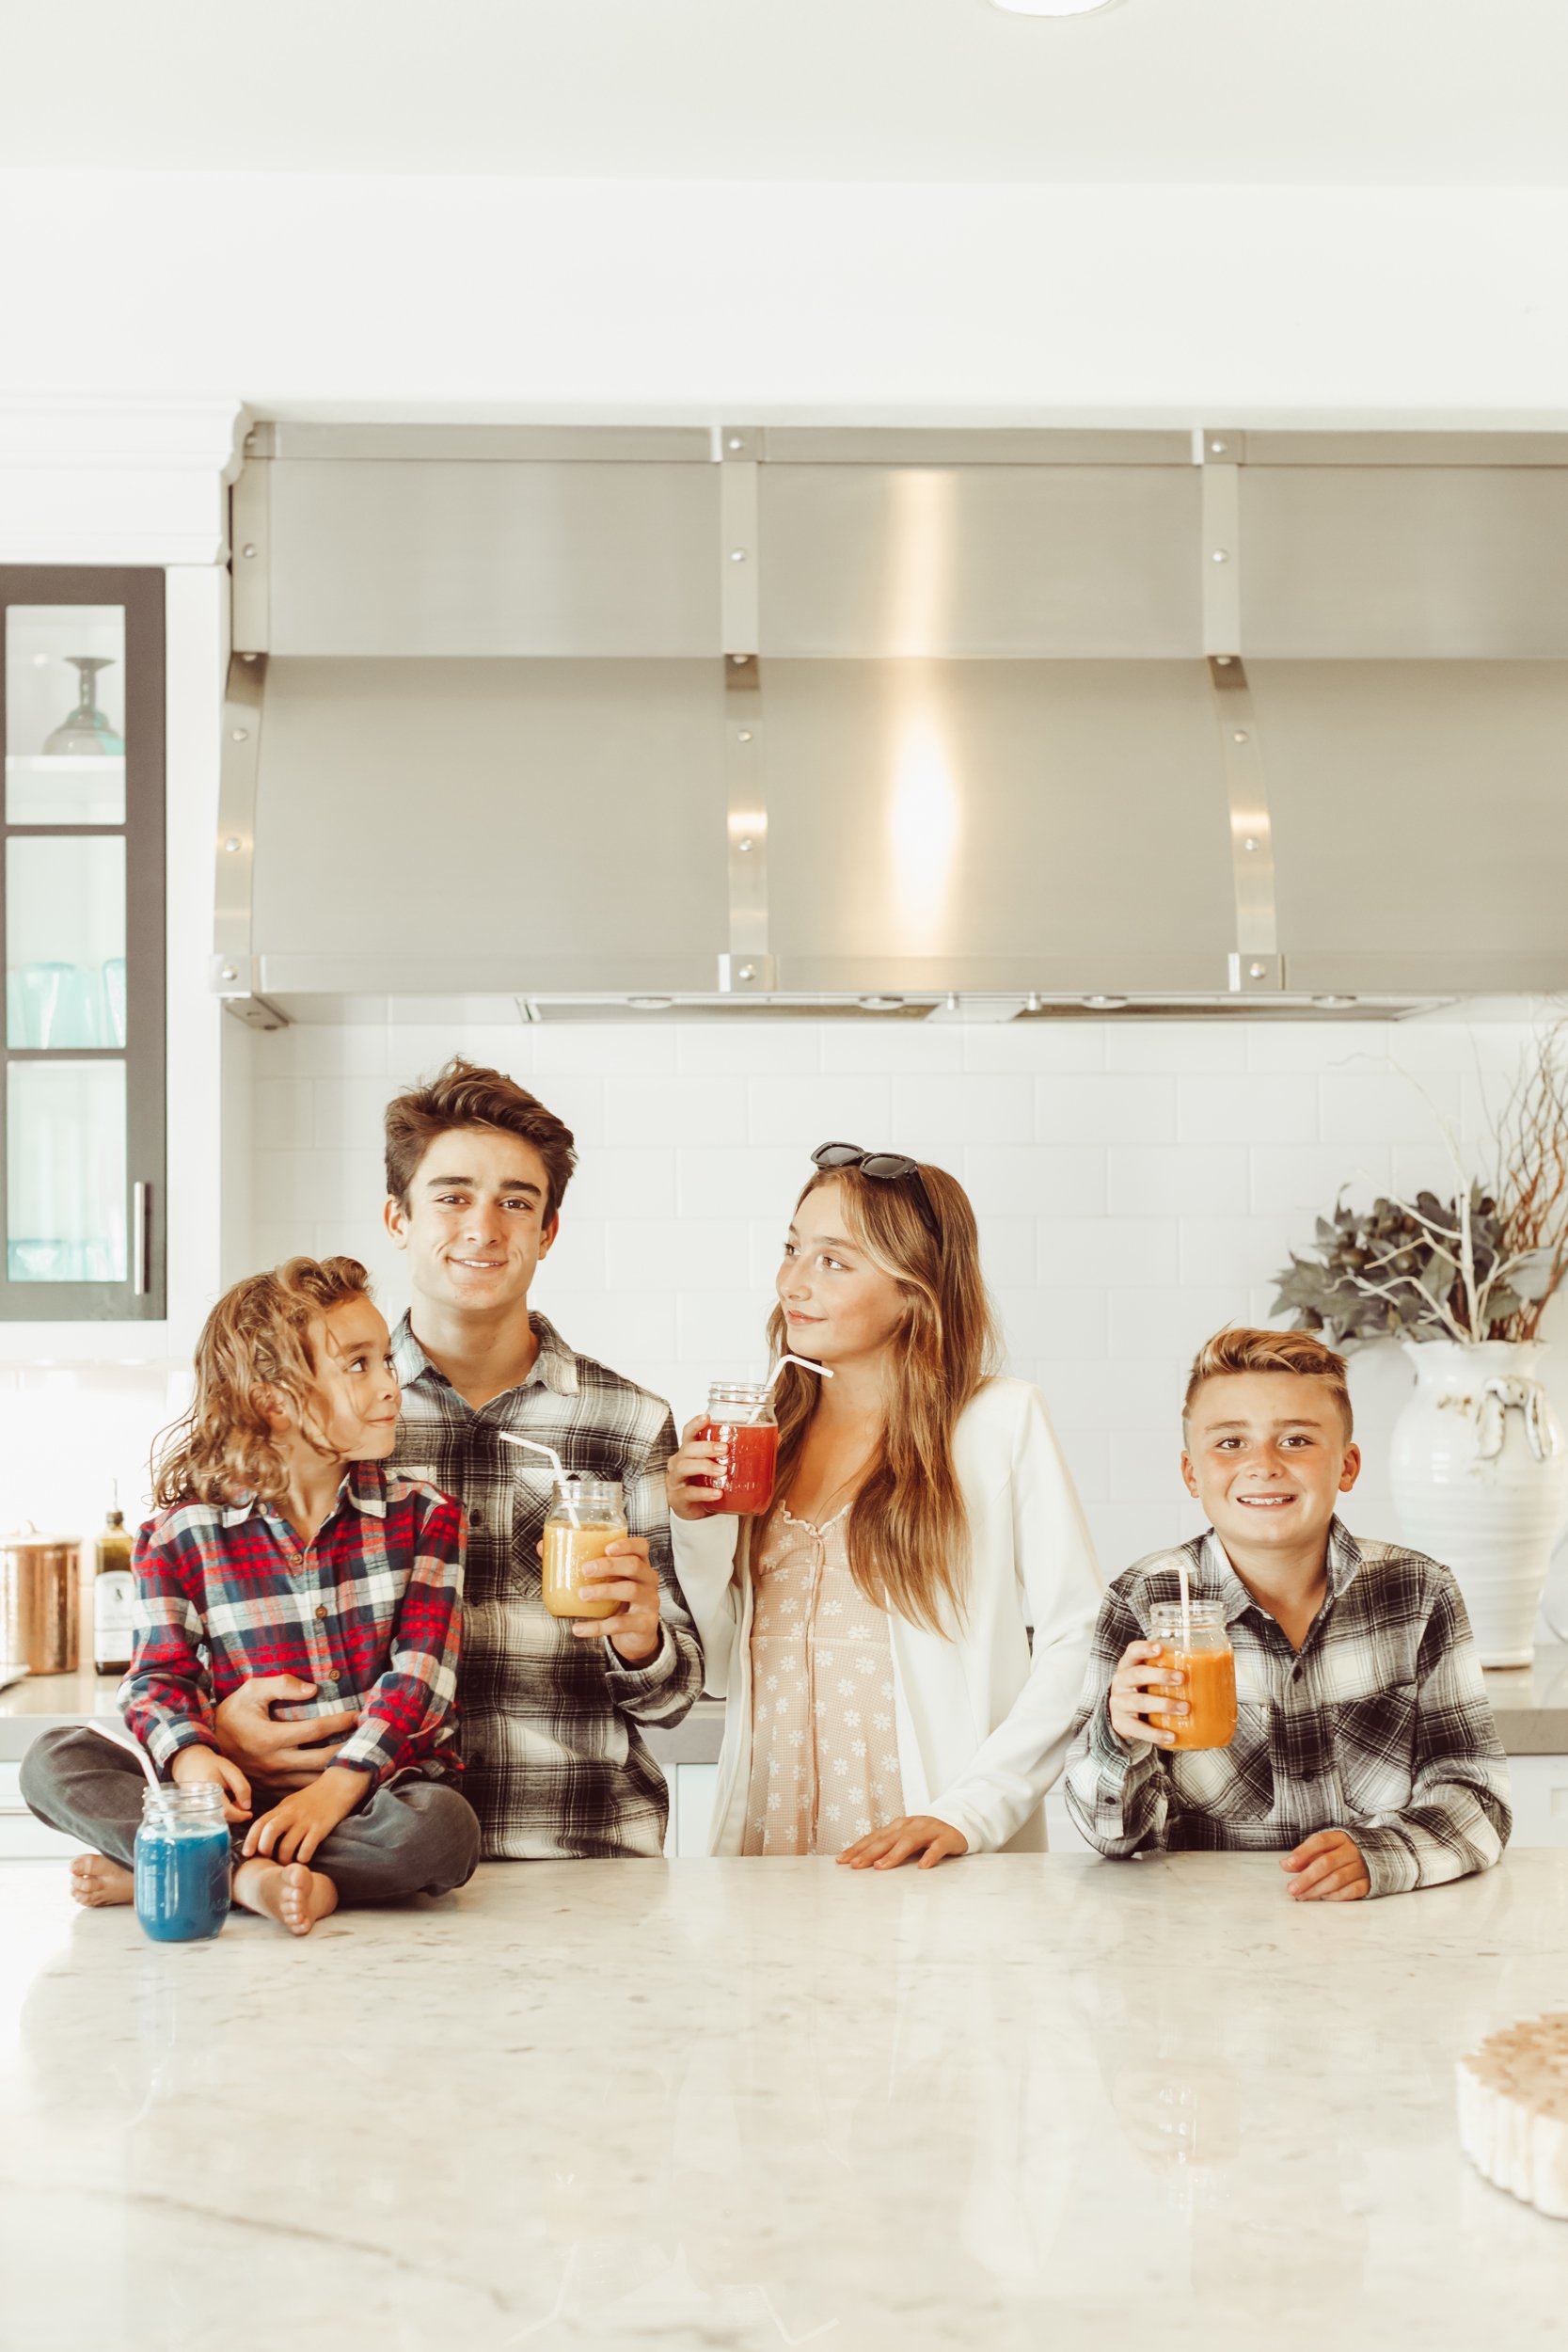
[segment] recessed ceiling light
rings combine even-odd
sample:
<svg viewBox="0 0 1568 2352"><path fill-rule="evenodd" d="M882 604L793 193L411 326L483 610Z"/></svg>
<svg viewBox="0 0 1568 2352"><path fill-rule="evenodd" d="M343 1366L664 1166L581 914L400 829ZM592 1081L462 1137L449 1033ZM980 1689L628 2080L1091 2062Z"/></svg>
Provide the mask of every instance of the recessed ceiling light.
<svg viewBox="0 0 1568 2352"><path fill-rule="evenodd" d="M1125 996L1100 994L1094 994L1084 998L1085 1007L1095 1009L1124 1009L1129 1001Z"/></svg>
<svg viewBox="0 0 1568 2352"><path fill-rule="evenodd" d="M905 1001L901 995L870 994L860 997L858 1001L863 1009L875 1011L887 1011L901 1009Z"/></svg>
<svg viewBox="0 0 1568 2352"><path fill-rule="evenodd" d="M1042 17L1066 17L1080 16L1119 5L1119 0L992 0L992 5L1007 12Z"/></svg>
<svg viewBox="0 0 1568 2352"><path fill-rule="evenodd" d="M628 996L626 1003L630 1009L645 1010L661 1010L670 1009L674 1001L672 996L660 994L641 994Z"/></svg>
<svg viewBox="0 0 1568 2352"><path fill-rule="evenodd" d="M1354 995L1324 993L1312 996L1311 1002L1316 1007L1325 1009L1344 1009L1354 1005L1358 1001Z"/></svg>

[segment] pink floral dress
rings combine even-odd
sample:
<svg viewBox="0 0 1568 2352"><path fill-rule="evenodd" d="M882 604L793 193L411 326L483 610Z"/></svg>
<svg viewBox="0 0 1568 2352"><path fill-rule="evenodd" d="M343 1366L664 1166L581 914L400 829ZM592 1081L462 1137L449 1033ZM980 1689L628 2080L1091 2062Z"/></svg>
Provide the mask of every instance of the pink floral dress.
<svg viewBox="0 0 1568 2352"><path fill-rule="evenodd" d="M822 1527L794 1518L781 1499L757 1531L752 1549L753 1612L751 1637L752 1710L751 1764L742 1853L752 1855L833 1853L904 1812L895 1713L895 1686L887 1613L862 1597L851 1576L845 1539L848 1504Z"/></svg>

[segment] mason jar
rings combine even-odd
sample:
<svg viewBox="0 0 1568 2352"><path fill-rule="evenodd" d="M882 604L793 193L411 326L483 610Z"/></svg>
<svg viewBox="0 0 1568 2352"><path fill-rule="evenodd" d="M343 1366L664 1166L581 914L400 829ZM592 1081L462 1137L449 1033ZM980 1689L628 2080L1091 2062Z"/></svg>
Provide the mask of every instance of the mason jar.
<svg viewBox="0 0 1568 2352"><path fill-rule="evenodd" d="M1149 1715L1150 1724L1174 1735L1171 1744L1177 1751L1224 1748L1229 1744L1238 1726L1234 1657L1222 1600L1205 1599L1191 1601L1185 1626L1180 1602L1155 1602L1151 1613L1150 1638L1161 1644L1161 1667L1183 1675L1183 1688L1171 1695L1186 1701L1187 1715Z"/></svg>
<svg viewBox="0 0 1568 2352"><path fill-rule="evenodd" d="M155 1941L198 1940L215 1936L223 1926L230 1902L230 1843L223 1787L214 1781L182 1785L168 1783L144 1791L142 1819L134 1848L134 1890L136 1914L144 1931Z"/></svg>
<svg viewBox="0 0 1568 2352"><path fill-rule="evenodd" d="M626 1538L628 1533L620 1481L574 1476L560 1488L544 1526L542 1585L544 1604L547 1612L559 1619L603 1619L615 1615L623 1605L616 1599L583 1595L580 1576L588 1564L601 1560L610 1543Z"/></svg>
<svg viewBox="0 0 1568 2352"><path fill-rule="evenodd" d="M695 1434L700 1439L721 1442L724 1449L713 1484L715 1509L725 1514L754 1515L766 1511L773 1500L779 1436L770 1385L737 1382L716 1382L710 1385L706 1421Z"/></svg>

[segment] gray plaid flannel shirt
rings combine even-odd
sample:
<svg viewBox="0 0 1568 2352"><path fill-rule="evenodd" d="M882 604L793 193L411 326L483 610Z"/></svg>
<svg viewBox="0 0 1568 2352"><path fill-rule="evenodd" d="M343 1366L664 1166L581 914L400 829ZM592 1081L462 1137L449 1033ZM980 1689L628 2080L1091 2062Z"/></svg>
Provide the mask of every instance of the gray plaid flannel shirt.
<svg viewBox="0 0 1568 2352"><path fill-rule="evenodd" d="M1329 1533L1328 1593L1299 1654L1239 1581L1213 1529L1180 1549L1149 1555L1113 1581L1102 1604L1065 1773L1066 1804L1081 1833L1105 1855L1183 1850L1288 1851L1320 1829L1345 1828L1365 1856L1374 1897L1439 1883L1488 1867L1499 1858L1512 1828L1509 1775L1463 1601L1451 1572L1417 1551L1354 1538L1336 1518ZM1178 1562L1185 1556L1193 1596L1222 1600L1236 1661L1239 1726L1229 1748L1182 1753L1122 1740L1109 1725L1108 1684L1129 1642L1149 1638L1153 1604L1179 1599Z"/></svg>
<svg viewBox="0 0 1568 2352"><path fill-rule="evenodd" d="M568 1347L543 1315L530 1317L540 1349L528 1379L476 1410L428 1359L404 1317L392 1347L403 1388L403 1413L393 1462L460 1500L469 1518L457 1704L464 1794L479 1812L486 1858L657 1857L662 1850L669 1808L668 1786L638 1730L642 1724L675 1724L687 1714L703 1685L702 1651L673 1573L664 1472L676 1440L668 1404ZM629 1534L646 1537L663 1587L661 1645L646 1665L624 1666L607 1642L582 1643L544 1609L537 1543L552 1499L549 1464L499 1442L501 1429L550 1445L570 1470L624 1483Z"/></svg>

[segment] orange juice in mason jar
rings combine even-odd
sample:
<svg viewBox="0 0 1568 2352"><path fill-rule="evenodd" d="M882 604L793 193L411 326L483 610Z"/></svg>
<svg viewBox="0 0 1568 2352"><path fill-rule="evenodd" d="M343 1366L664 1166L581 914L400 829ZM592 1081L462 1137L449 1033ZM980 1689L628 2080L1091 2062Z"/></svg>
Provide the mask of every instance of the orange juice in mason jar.
<svg viewBox="0 0 1568 2352"><path fill-rule="evenodd" d="M583 1594L580 1581L584 1567L602 1559L609 1545L628 1535L620 1481L573 1477L560 1489L543 1530L542 1589L546 1610L557 1618L587 1620L613 1616L623 1605L616 1599Z"/></svg>
<svg viewBox="0 0 1568 2352"><path fill-rule="evenodd" d="M1222 1601L1196 1599L1190 1603L1185 1629L1180 1602L1156 1602L1151 1613L1150 1638L1161 1643L1161 1667L1183 1675L1183 1687L1170 1696L1184 1700L1190 1711L1185 1716L1151 1714L1148 1719L1155 1728L1171 1732L1175 1751L1224 1748L1231 1742L1238 1724L1234 1659Z"/></svg>

